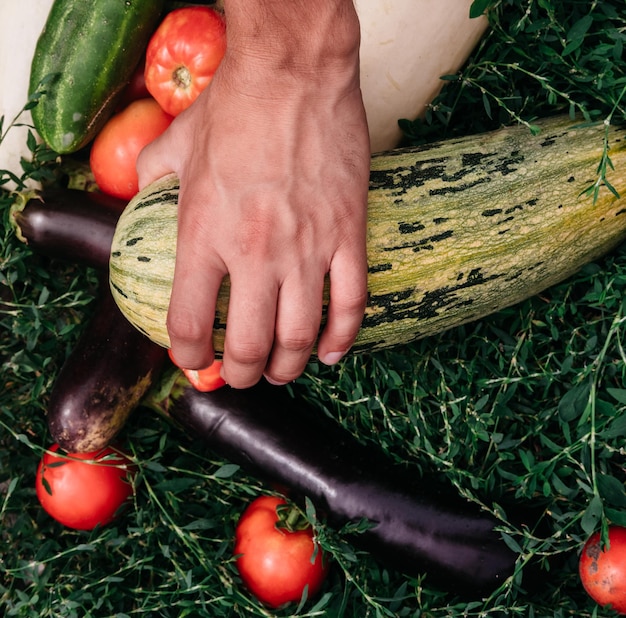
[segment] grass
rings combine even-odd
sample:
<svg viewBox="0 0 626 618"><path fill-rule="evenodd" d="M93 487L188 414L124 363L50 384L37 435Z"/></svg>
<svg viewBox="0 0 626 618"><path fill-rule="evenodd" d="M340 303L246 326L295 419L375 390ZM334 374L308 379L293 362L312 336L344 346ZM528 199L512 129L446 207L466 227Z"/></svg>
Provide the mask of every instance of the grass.
<svg viewBox="0 0 626 618"><path fill-rule="evenodd" d="M146 409L137 409L122 436L140 468L133 509L114 525L88 533L62 529L39 508L33 488L36 464L49 439L45 419L46 399L61 366L92 312L97 277L89 269L43 258L16 241L6 222L10 196L0 193L3 223L0 259L0 360L4 385L0 392L0 606L5 616L104 617L260 616L431 617L610 617L616 613L597 607L582 590L576 571L578 552L588 533L612 522L626 525L626 444L626 246L585 267L569 280L529 300L487 318L398 349L348 358L335 369L312 363L293 389L361 440L457 488L462 495L499 513L510 542L520 547L519 573L488 597L469 603L430 586L428 576L414 579L385 568L350 545L343 534L317 522L320 541L334 555L334 566L320 598L273 613L263 608L242 587L231 559L234 525L246 503L267 488ZM492 29L460 74L452 78L423 121L402 123L407 141L416 143L523 122L554 113L580 113L592 119L624 120L626 14L622 1L475 1L475 9L491 6ZM540 537L519 533L508 523L520 504L538 504L547 510L548 533ZM530 556L546 559L540 589L526 589L524 562ZM43 164L29 167L29 175L50 174L45 149L36 154Z"/></svg>

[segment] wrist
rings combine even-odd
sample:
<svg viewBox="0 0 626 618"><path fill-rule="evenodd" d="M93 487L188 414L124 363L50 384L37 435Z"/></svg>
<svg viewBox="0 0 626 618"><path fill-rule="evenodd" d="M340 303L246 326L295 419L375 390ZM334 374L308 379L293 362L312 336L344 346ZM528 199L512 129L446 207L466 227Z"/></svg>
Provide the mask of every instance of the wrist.
<svg viewBox="0 0 626 618"><path fill-rule="evenodd" d="M242 59L249 65L257 65L263 72L272 71L297 77L322 78L326 75L358 70L358 56L360 40L360 28L357 14L352 0L321 0L314 2L305 0L225 0L225 9L227 22L228 54L235 63Z"/></svg>

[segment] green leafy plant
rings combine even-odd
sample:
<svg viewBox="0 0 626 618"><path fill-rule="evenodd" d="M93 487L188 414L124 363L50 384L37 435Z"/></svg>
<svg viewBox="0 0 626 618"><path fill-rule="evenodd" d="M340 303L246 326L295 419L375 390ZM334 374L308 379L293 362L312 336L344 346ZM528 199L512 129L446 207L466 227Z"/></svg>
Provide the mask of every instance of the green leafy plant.
<svg viewBox="0 0 626 618"><path fill-rule="evenodd" d="M6 118L4 115L0 116L0 149L9 131L16 127L27 127L27 146L31 154L30 160L24 159L20 161L23 173L19 176L8 170L0 170L0 189L4 193L9 182L13 182L17 190L24 189L26 181L49 181L53 180L52 170L58 166L57 155L44 144L38 142L32 126L22 121L24 114L36 106L52 76L48 76L42 80L35 92L29 96L23 108L12 118Z"/></svg>

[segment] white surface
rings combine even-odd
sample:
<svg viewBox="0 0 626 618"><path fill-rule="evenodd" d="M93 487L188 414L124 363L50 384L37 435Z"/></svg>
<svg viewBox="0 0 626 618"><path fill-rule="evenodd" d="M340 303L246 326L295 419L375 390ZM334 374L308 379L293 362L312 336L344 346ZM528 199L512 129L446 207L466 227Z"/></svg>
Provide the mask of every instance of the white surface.
<svg viewBox="0 0 626 618"><path fill-rule="evenodd" d="M31 62L37 40L47 18L53 0L0 0L0 116L4 116L4 131L15 116L22 109L28 98L28 88ZM0 169L8 169L21 176L20 156L31 157L26 145L27 127L13 127L0 145ZM31 123L30 113L26 112L18 120L25 123Z"/></svg>
<svg viewBox="0 0 626 618"><path fill-rule="evenodd" d="M466 60L487 27L486 17L469 19L469 10L473 0L354 0L361 23L361 86L367 114L373 152L395 147L401 135L397 122L399 118L413 119L424 114L427 106L439 92L444 83L439 76L455 73Z"/></svg>

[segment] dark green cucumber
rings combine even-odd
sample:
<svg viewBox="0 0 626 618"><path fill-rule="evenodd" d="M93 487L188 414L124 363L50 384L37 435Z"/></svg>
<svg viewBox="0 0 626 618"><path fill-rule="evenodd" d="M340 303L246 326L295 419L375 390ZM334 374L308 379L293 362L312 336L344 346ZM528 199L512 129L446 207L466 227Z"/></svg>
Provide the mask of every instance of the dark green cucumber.
<svg viewBox="0 0 626 618"><path fill-rule="evenodd" d="M102 127L114 110L119 96L139 62L160 17L164 4L163 0L55 0L52 5L47 21L37 43L31 67L29 92L35 92L43 79L45 92L32 110L33 124L47 146L60 153L71 153L86 145Z"/></svg>

